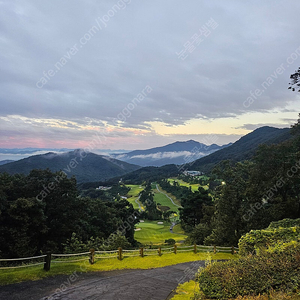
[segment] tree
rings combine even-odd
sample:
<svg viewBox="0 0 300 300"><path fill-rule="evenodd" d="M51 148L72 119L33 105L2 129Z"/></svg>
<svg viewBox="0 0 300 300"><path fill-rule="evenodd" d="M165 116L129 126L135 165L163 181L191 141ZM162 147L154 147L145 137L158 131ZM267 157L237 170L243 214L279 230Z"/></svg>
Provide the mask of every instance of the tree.
<svg viewBox="0 0 300 300"><path fill-rule="evenodd" d="M296 91L300 92L300 68L299 66L298 70L295 71L295 73L290 75L291 82L289 83L290 87L287 89L292 89L292 91L298 90Z"/></svg>
<svg viewBox="0 0 300 300"><path fill-rule="evenodd" d="M69 245L67 251L73 251L77 248L98 245L108 239L113 232L122 231L123 238L133 246L136 242L134 238L134 226L139 220L140 215L127 200L111 201L104 201L97 199L78 197L75 178L70 178L59 172L53 173L49 170L34 170L28 175L17 175L0 174L0 252L2 257L7 258L31 256L36 255L43 251L49 250L55 252L64 250L64 245Z"/></svg>
<svg viewBox="0 0 300 300"><path fill-rule="evenodd" d="M183 208L179 208L181 223L183 228L187 231L191 231L198 224L199 224L204 217L203 208L206 205L212 205L212 199L209 195L209 192L200 186L198 190L190 195L186 198L182 199L181 203Z"/></svg>
<svg viewBox="0 0 300 300"><path fill-rule="evenodd" d="M249 176L249 171L251 167L251 162L238 163L233 165L228 161L224 161L221 166L213 171L223 180L223 184L215 194L214 204L215 202L215 213L212 222L213 229L212 234L205 239L205 244L210 245L210 244L221 245L237 245L239 239L243 231L243 218L242 220L243 212L243 207L246 201L246 196L247 184Z"/></svg>
<svg viewBox="0 0 300 300"><path fill-rule="evenodd" d="M42 237L47 233L48 229L46 225L46 219L43 210L45 206L34 198L24 199L26 198L20 198L11 202L7 202L0 217L0 239L1 251L5 257L25 257L39 254L38 250L40 250Z"/></svg>
<svg viewBox="0 0 300 300"><path fill-rule="evenodd" d="M212 232L212 231L209 225L204 223L199 223L190 234L188 238L188 242L189 240L190 244L194 244L203 245L204 243L205 238L211 234Z"/></svg>

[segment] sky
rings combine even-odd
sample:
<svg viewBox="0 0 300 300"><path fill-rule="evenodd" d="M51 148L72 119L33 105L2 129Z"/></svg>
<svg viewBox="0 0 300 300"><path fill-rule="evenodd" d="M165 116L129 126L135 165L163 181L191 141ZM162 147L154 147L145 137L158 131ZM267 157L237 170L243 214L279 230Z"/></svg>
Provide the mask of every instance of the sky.
<svg viewBox="0 0 300 300"><path fill-rule="evenodd" d="M299 94L288 89L290 76L300 65L299 1L283 0L254 0L250 1L230 0L191 0L187 1L169 0L121 0L117 1L39 0L0 0L0 148L83 148L92 151L98 149L145 149L164 145L177 141L195 140L207 144L215 143L220 145L236 141L242 136L261 126L287 127L296 122L300 108Z"/></svg>

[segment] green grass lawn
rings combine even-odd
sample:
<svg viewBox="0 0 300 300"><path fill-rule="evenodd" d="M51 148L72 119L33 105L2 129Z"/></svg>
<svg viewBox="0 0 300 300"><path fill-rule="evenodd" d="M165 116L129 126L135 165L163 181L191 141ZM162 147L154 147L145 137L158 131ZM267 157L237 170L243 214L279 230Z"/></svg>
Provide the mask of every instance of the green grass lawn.
<svg viewBox="0 0 300 300"><path fill-rule="evenodd" d="M174 181L176 181L182 186L191 187L192 191L197 191L200 186L200 184L190 184L180 179L174 178L168 178L168 181L172 183L172 185ZM203 189L208 189L208 186L206 185L201 187L205 188Z"/></svg>
<svg viewBox="0 0 300 300"><path fill-rule="evenodd" d="M131 188L127 195L128 199L127 200L133 205L134 209L139 209L139 207L137 203L134 201L138 198L139 194L144 188L139 185L126 185L126 186Z"/></svg>
<svg viewBox="0 0 300 300"><path fill-rule="evenodd" d="M137 231L135 231L135 239L141 243L144 244L148 244L152 243L156 245L157 244L162 244L164 243L166 239L173 239L177 242L184 240L187 236L186 235L174 234L170 233L170 223L166 221L162 221L165 223L162 225L158 225L157 222L159 221L148 221L146 219L144 223L138 223L135 228L141 228L141 230Z"/></svg>
<svg viewBox="0 0 300 300"><path fill-rule="evenodd" d="M172 254L164 254L160 256L130 257L126 258L120 261L116 258L106 259L96 259L95 264L91 265L88 262L88 258L84 262L64 263L52 263L50 271L47 272L43 270L43 266L26 267L26 268L6 270L0 270L0 285L10 284L23 281L34 280L61 274L71 274L75 272L80 276L80 273L99 271L105 271L127 269L146 269L162 267L175 264L199 260L206 260L208 256L208 253L203 252L195 254L192 252L183 252L185 253ZM212 254L212 259L235 259L239 256L223 253L216 254Z"/></svg>
<svg viewBox="0 0 300 300"><path fill-rule="evenodd" d="M160 203L161 205L170 207L170 210L178 213L178 209L179 207L173 204L170 199L163 194L157 191L157 189L155 189L153 190L154 196L154 200L156 203ZM173 198L172 198L175 203L177 204L174 200ZM161 191L162 191L161 187L160 190Z"/></svg>

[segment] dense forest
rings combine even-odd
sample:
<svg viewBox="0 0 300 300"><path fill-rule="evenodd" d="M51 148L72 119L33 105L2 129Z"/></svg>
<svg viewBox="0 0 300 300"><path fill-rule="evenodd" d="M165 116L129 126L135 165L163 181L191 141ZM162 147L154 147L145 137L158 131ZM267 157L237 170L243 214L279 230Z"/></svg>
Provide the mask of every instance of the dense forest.
<svg viewBox="0 0 300 300"><path fill-rule="evenodd" d="M79 240L93 246L93 241L98 245L109 248L107 241L112 239L111 234L122 234L130 246L135 245L134 234L134 226L139 220L139 215L128 201L121 199L117 201L105 201L88 197L79 197L74 177L70 179L61 172L53 173L49 170L34 170L28 175L16 175L0 174L0 254L2 258L13 257L22 257L35 255L48 250L54 253L64 251L67 242L74 232Z"/></svg>

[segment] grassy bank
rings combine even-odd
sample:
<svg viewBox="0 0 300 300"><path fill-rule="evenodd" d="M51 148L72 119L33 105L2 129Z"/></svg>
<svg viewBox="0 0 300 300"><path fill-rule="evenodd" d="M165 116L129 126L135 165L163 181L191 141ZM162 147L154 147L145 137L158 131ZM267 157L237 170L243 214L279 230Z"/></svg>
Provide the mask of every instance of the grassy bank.
<svg viewBox="0 0 300 300"><path fill-rule="evenodd" d="M26 267L27 268L4 270L0 270L0 285L5 285L18 282L32 280L36 280L60 274L71 274L75 272L78 274L88 272L117 270L128 269L146 269L157 268L187 262L199 260L207 260L207 253L204 252L195 254L194 253L184 252L186 253L170 254L164 254L160 256L131 257L125 258L120 261L116 258L96 260L95 265L90 265L87 260L82 262L66 263L52 263L50 271L44 271L42 266ZM235 255L221 253L219 254L212 255L212 259L236 259L237 255Z"/></svg>

